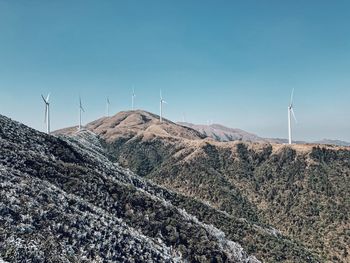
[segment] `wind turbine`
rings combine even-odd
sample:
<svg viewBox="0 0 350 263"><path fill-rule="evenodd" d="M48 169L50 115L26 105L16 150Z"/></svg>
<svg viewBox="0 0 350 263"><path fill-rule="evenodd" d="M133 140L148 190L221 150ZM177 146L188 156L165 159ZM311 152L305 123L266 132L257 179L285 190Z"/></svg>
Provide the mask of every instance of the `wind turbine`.
<svg viewBox="0 0 350 263"><path fill-rule="evenodd" d="M79 96L79 125L78 129L80 132L82 125L82 112L86 112L85 111L82 105L81 99Z"/></svg>
<svg viewBox="0 0 350 263"><path fill-rule="evenodd" d="M134 99L136 96L134 88L132 90L132 110L134 110Z"/></svg>
<svg viewBox="0 0 350 263"><path fill-rule="evenodd" d="M160 122L162 122L163 116L162 117L163 111L163 103L167 104L167 102L163 99L161 89L160 92Z"/></svg>
<svg viewBox="0 0 350 263"><path fill-rule="evenodd" d="M289 144L292 144L292 132L291 121L291 117L292 115L296 124L297 122L294 112L293 107L293 101L294 91L294 87L291 94L290 106L289 104L288 109L288 140Z"/></svg>
<svg viewBox="0 0 350 263"><path fill-rule="evenodd" d="M106 114L107 112L107 117L109 117L109 110L110 102L108 96L107 99L106 103L107 111Z"/></svg>
<svg viewBox="0 0 350 263"><path fill-rule="evenodd" d="M42 94L41 96L45 104L45 115L44 122L46 123L47 129L47 134L50 134L50 105L49 101L50 95L49 93L48 96L45 98Z"/></svg>

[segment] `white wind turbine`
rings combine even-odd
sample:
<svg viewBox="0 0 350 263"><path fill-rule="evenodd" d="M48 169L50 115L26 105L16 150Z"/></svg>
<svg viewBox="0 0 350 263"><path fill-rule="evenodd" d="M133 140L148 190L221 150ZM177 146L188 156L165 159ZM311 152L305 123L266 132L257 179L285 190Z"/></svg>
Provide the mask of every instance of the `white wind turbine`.
<svg viewBox="0 0 350 263"><path fill-rule="evenodd" d="M293 100L294 90L293 88L291 95L290 105L288 107L288 140L289 144L292 144L292 132L291 121L291 117L292 115L296 124L297 122L296 118L295 116L293 108Z"/></svg>
<svg viewBox="0 0 350 263"><path fill-rule="evenodd" d="M132 110L134 110L134 99L136 96L134 88L132 90Z"/></svg>
<svg viewBox="0 0 350 263"><path fill-rule="evenodd" d="M106 105L106 112L108 118L109 116L109 110L110 102L108 97L107 96Z"/></svg>
<svg viewBox="0 0 350 263"><path fill-rule="evenodd" d="M163 99L161 89L160 92L160 122L162 122L163 116L163 103L167 104L167 102Z"/></svg>
<svg viewBox="0 0 350 263"><path fill-rule="evenodd" d="M41 96L45 104L45 117L44 122L46 123L47 129L47 134L50 134L50 105L49 101L50 95L49 93L46 99L45 98L42 94Z"/></svg>
<svg viewBox="0 0 350 263"><path fill-rule="evenodd" d="M86 112L85 111L82 105L81 99L79 96L79 125L78 129L80 132L82 125L82 112Z"/></svg>

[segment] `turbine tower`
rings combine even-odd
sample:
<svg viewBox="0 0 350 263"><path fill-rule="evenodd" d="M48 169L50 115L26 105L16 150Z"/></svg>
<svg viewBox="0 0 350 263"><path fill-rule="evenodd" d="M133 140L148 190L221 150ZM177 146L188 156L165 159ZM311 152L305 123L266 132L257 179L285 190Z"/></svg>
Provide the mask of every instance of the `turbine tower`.
<svg viewBox="0 0 350 263"><path fill-rule="evenodd" d="M132 110L134 110L134 99L136 96L134 88L132 90Z"/></svg>
<svg viewBox="0 0 350 263"><path fill-rule="evenodd" d="M290 105L288 107L288 135L288 140L289 144L292 144L292 133L291 120L292 115L296 124L297 122L296 118L295 116L293 108L293 100L294 90L293 88L291 95Z"/></svg>
<svg viewBox="0 0 350 263"><path fill-rule="evenodd" d="M81 99L79 96L79 125L78 129L80 132L82 125L82 112L86 112L85 111L82 105Z"/></svg>
<svg viewBox="0 0 350 263"><path fill-rule="evenodd" d="M107 96L106 107L106 114L108 118L109 116L109 110L110 102L108 97Z"/></svg>
<svg viewBox="0 0 350 263"><path fill-rule="evenodd" d="M45 121L47 128L46 126L47 130L47 134L50 134L50 105L49 101L50 95L49 93L46 99L45 98L42 94L41 96L45 104L45 116L44 123Z"/></svg>
<svg viewBox="0 0 350 263"><path fill-rule="evenodd" d="M167 104L167 102L163 99L161 89L160 92L160 122L162 122L163 116L162 117L163 111L163 103Z"/></svg>

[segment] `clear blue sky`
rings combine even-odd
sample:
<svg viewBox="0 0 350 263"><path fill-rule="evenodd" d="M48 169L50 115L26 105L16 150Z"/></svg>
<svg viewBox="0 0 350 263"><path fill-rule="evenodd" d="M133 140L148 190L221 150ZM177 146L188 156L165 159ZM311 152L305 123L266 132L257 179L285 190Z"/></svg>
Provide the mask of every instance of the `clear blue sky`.
<svg viewBox="0 0 350 263"><path fill-rule="evenodd" d="M78 115L78 96L81 95L86 112L84 122L91 121L105 114L105 97L110 96L112 112L130 109L130 93L133 84L137 92L136 107L158 113L160 87L168 104L165 109L165 116L174 121L181 120L184 112L188 122L205 123L209 119L222 124L247 130L266 137L287 137L287 109L291 89L295 88L295 112L299 123L295 127L295 140L316 140L324 138L350 140L350 1L295 0L289 1L258 0L254 1L158 0L91 1L63 0L0 0L0 113L40 130L44 130L44 106L39 94L52 93L52 128L56 129L77 124Z"/></svg>

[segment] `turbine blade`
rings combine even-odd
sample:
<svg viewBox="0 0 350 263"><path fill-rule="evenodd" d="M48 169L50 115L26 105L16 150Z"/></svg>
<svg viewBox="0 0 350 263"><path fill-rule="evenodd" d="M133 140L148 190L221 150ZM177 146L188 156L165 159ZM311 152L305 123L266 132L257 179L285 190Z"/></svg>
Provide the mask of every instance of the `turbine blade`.
<svg viewBox="0 0 350 263"><path fill-rule="evenodd" d="M162 92L160 88L160 98L162 101Z"/></svg>
<svg viewBox="0 0 350 263"><path fill-rule="evenodd" d="M291 108L291 112L293 117L295 121L296 124L297 122L297 118L296 120L295 114L293 108Z"/></svg>
<svg viewBox="0 0 350 263"><path fill-rule="evenodd" d="M79 107L84 113L85 111L82 105L81 98L80 96L79 99Z"/></svg>
<svg viewBox="0 0 350 263"><path fill-rule="evenodd" d="M290 105L294 104L293 103L294 89L293 87L291 95Z"/></svg>
<svg viewBox="0 0 350 263"><path fill-rule="evenodd" d="M42 98L45 103L46 103L46 101L43 95L41 95Z"/></svg>
<svg viewBox="0 0 350 263"><path fill-rule="evenodd" d="M46 99L46 103L49 103L50 93L49 93Z"/></svg>

